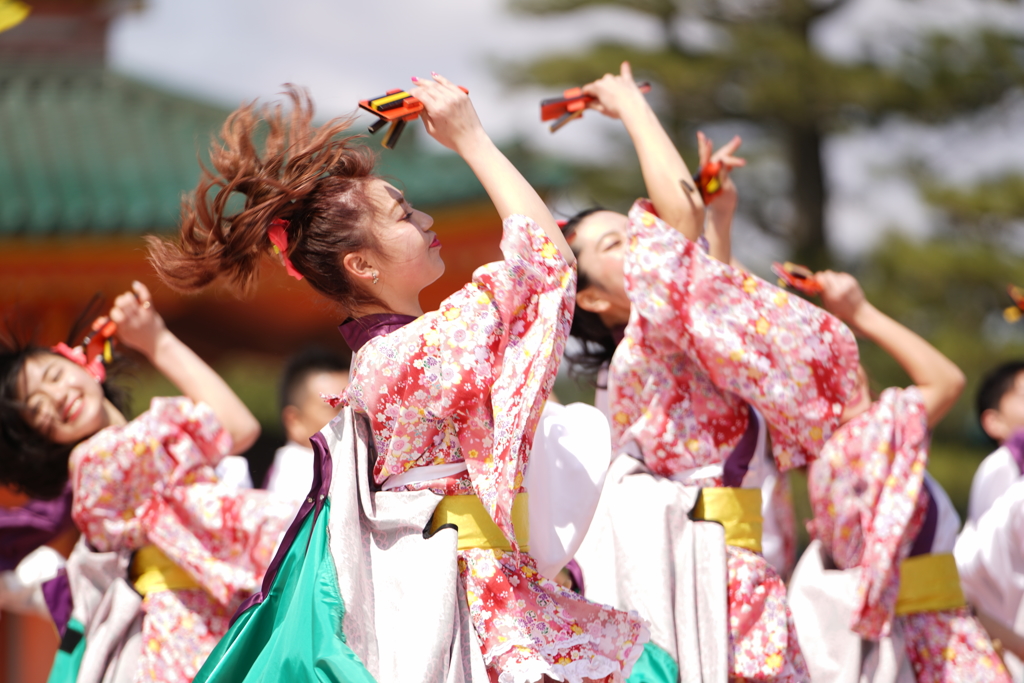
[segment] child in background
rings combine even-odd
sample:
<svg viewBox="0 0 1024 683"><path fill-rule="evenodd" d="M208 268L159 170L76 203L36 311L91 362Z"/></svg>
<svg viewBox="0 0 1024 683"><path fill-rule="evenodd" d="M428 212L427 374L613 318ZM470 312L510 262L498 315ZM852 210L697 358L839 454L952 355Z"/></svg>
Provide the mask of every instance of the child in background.
<svg viewBox="0 0 1024 683"><path fill-rule="evenodd" d="M348 363L334 353L314 347L300 352L288 360L282 375L280 391L281 418L287 440L285 445L277 449L273 462L267 474L264 487L269 491L297 501L306 498L312 484L314 455L308 440L337 415L338 410L324 401L320 396L340 394L348 384Z"/></svg>
<svg viewBox="0 0 1024 683"><path fill-rule="evenodd" d="M847 403L841 426L824 446L818 459L809 465L808 488L814 515L808 527L818 546L807 550L790 584L790 602L814 680L874 680L884 668L884 653L891 650L898 670L910 671L919 683L1006 681L1010 680L986 632L964 602L952 553L960 520L943 488L926 473L930 432L957 400L965 382L961 370L929 343L869 304L855 278L847 274L828 271L815 275L822 288L823 307L890 354L910 376L915 386L888 388L873 403L863 367L855 399ZM831 589L824 570L832 564L851 582L845 594ZM851 611L823 616L830 600L847 600Z"/></svg>
<svg viewBox="0 0 1024 683"><path fill-rule="evenodd" d="M150 409L130 422L112 400L101 374L66 352L28 346L6 346L0 353L0 481L42 499L59 493L70 481L73 494L72 516L91 548L131 558L130 575L141 598L141 648L135 668L134 681L190 682L228 625L234 610L259 584L293 511L291 505L260 491L233 491L220 484L213 468L234 448L244 452L258 437L259 424L224 381L165 327L145 286L136 281L131 290L118 297L110 313L120 342L141 353L185 394L181 397L153 399Z"/></svg>

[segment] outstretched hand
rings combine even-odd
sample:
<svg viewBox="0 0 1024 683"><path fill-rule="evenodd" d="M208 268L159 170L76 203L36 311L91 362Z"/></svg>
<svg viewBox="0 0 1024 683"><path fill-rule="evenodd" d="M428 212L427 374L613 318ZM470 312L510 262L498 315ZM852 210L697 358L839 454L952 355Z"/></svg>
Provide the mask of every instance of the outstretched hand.
<svg viewBox="0 0 1024 683"><path fill-rule="evenodd" d="M468 95L457 86L441 75L433 73L433 81L413 77L416 86L409 92L422 102L425 109L421 116L428 133L446 147L462 154L468 145L487 139L486 134Z"/></svg>
<svg viewBox="0 0 1024 683"><path fill-rule="evenodd" d="M153 306L151 294L146 286L136 280L132 285L132 290L119 295L115 300L109 316L117 325L116 337L126 346L136 350L152 360L161 333L166 330L165 323Z"/></svg>
<svg viewBox="0 0 1024 683"><path fill-rule="evenodd" d="M581 88L582 92L597 99L587 107L612 118L621 118L625 112L647 106L646 99L635 82L629 62L622 62L619 75L607 73L601 78L585 85Z"/></svg>

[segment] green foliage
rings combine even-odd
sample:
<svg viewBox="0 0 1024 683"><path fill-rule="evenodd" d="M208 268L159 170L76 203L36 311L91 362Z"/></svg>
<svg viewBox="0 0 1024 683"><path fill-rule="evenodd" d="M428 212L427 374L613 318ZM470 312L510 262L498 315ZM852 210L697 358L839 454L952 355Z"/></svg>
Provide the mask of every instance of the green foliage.
<svg viewBox="0 0 1024 683"><path fill-rule="evenodd" d="M580 84L617 70L622 60L630 61L638 77L658 83L665 106L661 117L678 143L689 143L694 125L724 119L745 121L773 140L792 174L794 220L782 229L796 253L827 263L823 209L828 193L820 160L820 146L824 136L848 126L870 124L896 112L933 123L968 113L999 101L1009 90L1024 85L1024 38L992 31L924 36L900 49L896 59L883 63L868 56L856 64L831 61L815 49L808 38L813 24L845 4L794 0L739 2L712 0L698 4L667 0L513 0L512 6L520 11L543 15L575 12L594 7L615 7L650 17L661 24L665 38L660 44L645 46L607 42L570 54L554 54L506 70L511 82L544 84L553 88ZM682 19L701 20L714 44L689 44L675 26Z"/></svg>
<svg viewBox="0 0 1024 683"><path fill-rule="evenodd" d="M1006 283L1024 283L1024 261L1004 249L978 241L950 238L919 243L892 236L878 249L860 274L860 280L869 299L881 310L917 332L957 364L966 373L968 384L963 396L937 430L937 434L949 439L982 439L973 412L973 398L980 378L989 369L1003 360L1024 357L1024 324L1012 326L1002 321L1001 311L1011 303L1006 293ZM892 359L875 346L861 342L862 359L876 387L906 386L910 380Z"/></svg>
<svg viewBox="0 0 1024 683"><path fill-rule="evenodd" d="M945 210L958 229L966 230L987 229L989 233L1004 230L1011 221L1024 219L1024 175L1012 174L986 181L967 189L940 184L932 180L923 180L921 185L927 201Z"/></svg>

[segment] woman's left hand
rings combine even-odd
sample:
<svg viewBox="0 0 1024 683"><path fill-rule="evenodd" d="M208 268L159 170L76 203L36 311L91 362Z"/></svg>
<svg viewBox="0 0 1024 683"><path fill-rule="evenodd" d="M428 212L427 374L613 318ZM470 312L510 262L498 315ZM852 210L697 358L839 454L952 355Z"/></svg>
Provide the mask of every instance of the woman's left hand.
<svg viewBox="0 0 1024 683"><path fill-rule="evenodd" d="M117 325L116 337L125 345L138 351L151 360L154 356L160 336L166 329L165 323L152 304L152 297L147 287L136 280L132 285L132 290L118 296L110 313L110 317Z"/></svg>
<svg viewBox="0 0 1024 683"><path fill-rule="evenodd" d="M409 92L423 103L425 110L421 115L427 132L444 146L460 154L464 153L468 146L488 139L470 99L468 95L457 86L442 76L435 73L432 81L415 78L416 86Z"/></svg>
<svg viewBox="0 0 1024 683"><path fill-rule="evenodd" d="M731 171L735 168L745 166L746 160L735 155L742 142L740 136L735 136L725 145L713 152L713 142L699 130L697 134L700 167L703 168L706 164L717 161L722 163L722 167L718 177L721 184L721 191L715 195L714 200L708 205L707 210L716 213L732 215L735 211L738 201L738 194L736 186L731 177Z"/></svg>

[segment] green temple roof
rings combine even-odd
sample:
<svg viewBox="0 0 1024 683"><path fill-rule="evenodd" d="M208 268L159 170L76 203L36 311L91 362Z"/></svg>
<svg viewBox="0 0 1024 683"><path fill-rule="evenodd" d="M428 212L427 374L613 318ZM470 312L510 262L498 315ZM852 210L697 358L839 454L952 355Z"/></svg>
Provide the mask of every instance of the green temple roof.
<svg viewBox="0 0 1024 683"><path fill-rule="evenodd" d="M204 152L229 111L151 87L105 69L22 65L0 68L0 237L131 234L173 230L177 223L181 195L195 187L199 173L198 155ZM422 206L443 206L485 199L486 195L468 167L456 155L418 152L410 125L396 151L380 150L380 172L397 180L413 202ZM568 179L568 169L512 150L510 156L537 187L560 186ZM368 143L377 146L379 138L369 138Z"/></svg>

